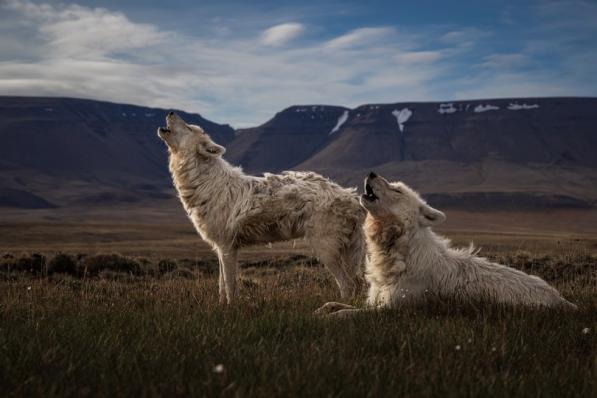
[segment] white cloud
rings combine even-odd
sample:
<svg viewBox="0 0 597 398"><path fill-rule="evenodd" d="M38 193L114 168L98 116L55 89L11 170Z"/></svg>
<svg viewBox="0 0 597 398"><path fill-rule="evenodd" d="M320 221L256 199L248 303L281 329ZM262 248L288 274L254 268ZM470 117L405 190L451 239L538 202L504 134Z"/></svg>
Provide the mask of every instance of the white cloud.
<svg viewBox="0 0 597 398"><path fill-rule="evenodd" d="M1 18L19 21L2 24L0 42L0 94L74 96L199 112L209 119L239 127L262 123L284 107L295 104L322 103L353 106L369 103L499 96L566 95L590 92L590 83L578 88L579 76L588 81L593 78L578 68L596 64L594 58L571 56L561 61L570 73L545 73L541 71L511 72L528 57L528 66L536 68L538 63L522 42L520 53L492 54L473 45L491 34L472 28L453 29L444 35L445 28L416 33L388 27L362 27L330 39L316 40L317 26L309 41L295 40L305 33L305 27L295 22L274 26L264 31L263 21L257 18L247 28L239 29L232 19L217 22L223 33L192 36L161 29L154 25L135 22L122 13L100 8L11 0L4 2ZM472 68L470 56L481 60L480 67ZM538 36L549 41L552 36ZM3 43L19 43L7 47ZM228 30L226 23L236 27Z"/></svg>
<svg viewBox="0 0 597 398"><path fill-rule="evenodd" d="M440 41L446 44L451 45L455 45L462 48L469 48L473 46L479 42L489 37L494 33L490 32L492 31L482 30L475 28L469 27L450 31L440 36Z"/></svg>
<svg viewBox="0 0 597 398"><path fill-rule="evenodd" d="M406 35L399 37L393 28L383 27L358 29L328 41L313 42L299 47L288 44L305 31L303 25L295 23L277 25L267 30L259 37L249 34L202 37L191 37L163 31L152 25L133 22L121 13L98 8L37 4L26 1L12 1L9 6L12 11L20 14L33 32L39 50L32 60L0 62L0 94L73 96L172 108L178 108L201 113L212 120L237 125L262 123L283 107L299 103L324 103L354 106L367 102L385 102L411 99L428 100L433 97L426 84L437 75L433 65L433 56L422 51L408 51L416 44ZM398 53L405 59L426 61L425 67L389 62Z"/></svg>
<svg viewBox="0 0 597 398"><path fill-rule="evenodd" d="M14 0L5 0L4 4L2 8L9 10L17 11L23 14L27 17L38 18L50 18L56 15L56 10L49 4L37 4L30 1Z"/></svg>
<svg viewBox="0 0 597 398"><path fill-rule="evenodd" d="M327 42L326 46L329 48L344 48L353 47L361 45L365 45L372 42L390 38L392 36L396 33L395 29L390 27L378 27L376 28L359 28L341 36L335 38Z"/></svg>
<svg viewBox="0 0 597 398"><path fill-rule="evenodd" d="M121 13L114 12L101 8L89 8L76 5L71 5L60 8L47 4L38 4L28 1L10 0L4 5L5 9L20 12L27 19L35 23L46 44L45 49L48 56L56 57L99 58L114 53L159 44L171 37L171 33L159 31L154 25L134 23Z"/></svg>
<svg viewBox="0 0 597 398"><path fill-rule="evenodd" d="M303 33L305 29L303 25L299 23L291 22L293 23L286 23L274 26L269 28L262 33L261 40L263 44L270 46L281 46L286 44L294 39L298 37Z"/></svg>

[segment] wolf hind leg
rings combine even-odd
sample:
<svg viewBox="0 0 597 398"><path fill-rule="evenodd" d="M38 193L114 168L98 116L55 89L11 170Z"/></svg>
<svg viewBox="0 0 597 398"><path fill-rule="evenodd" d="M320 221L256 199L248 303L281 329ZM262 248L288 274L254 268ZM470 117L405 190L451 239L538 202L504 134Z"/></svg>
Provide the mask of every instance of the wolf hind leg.
<svg viewBox="0 0 597 398"><path fill-rule="evenodd" d="M340 290L341 298L351 297L355 295L357 286L353 266L347 263L347 259L351 257L346 254L348 240L346 234L342 234L338 227L332 228L326 223L333 223L338 221L331 220L323 221L322 219L321 224L307 234L307 239L316 254L324 265L331 273L334 277Z"/></svg>
<svg viewBox="0 0 597 398"><path fill-rule="evenodd" d="M355 294L357 285L353 277L347 273L344 265L338 251L324 250L324 253L320 254L319 256L322 262L325 266L328 269L335 279L340 291L340 298L346 298L351 297Z"/></svg>

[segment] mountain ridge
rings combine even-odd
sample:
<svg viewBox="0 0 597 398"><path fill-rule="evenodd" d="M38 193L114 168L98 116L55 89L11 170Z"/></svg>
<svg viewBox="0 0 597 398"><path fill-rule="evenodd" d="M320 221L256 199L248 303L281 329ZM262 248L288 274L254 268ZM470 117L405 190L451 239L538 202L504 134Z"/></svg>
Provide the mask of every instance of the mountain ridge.
<svg viewBox="0 0 597 398"><path fill-rule="evenodd" d="M364 174L373 169L392 179L402 179L441 205L455 206L506 207L593 207L597 201L597 157L593 155L597 140L597 97L530 97L428 102L413 101L384 104L366 104L353 108L329 105L298 105L287 107L259 126L235 130L228 125L215 123L195 114L178 111L188 122L201 125L215 141L227 147L226 159L253 174L293 169L319 172L345 185L360 185ZM85 99L54 97L0 97L0 135L4 144L0 149L0 206L11 207L20 201L29 207L99 206L170 198L174 195L167 167L166 149L154 133L169 110Z"/></svg>
<svg viewBox="0 0 597 398"><path fill-rule="evenodd" d="M92 206L123 202L135 202L172 196L172 187L167 166L167 150L155 133L158 126L163 124L167 110L101 101L46 97L5 97L0 97L0 134L3 144L0 148L0 186L3 190L0 196L0 206L8 207L20 198L31 198L22 202L33 205L58 206L87 205ZM179 111L191 123L201 124L210 131L214 139L225 145L233 140L235 132L230 126L214 123L198 115Z"/></svg>

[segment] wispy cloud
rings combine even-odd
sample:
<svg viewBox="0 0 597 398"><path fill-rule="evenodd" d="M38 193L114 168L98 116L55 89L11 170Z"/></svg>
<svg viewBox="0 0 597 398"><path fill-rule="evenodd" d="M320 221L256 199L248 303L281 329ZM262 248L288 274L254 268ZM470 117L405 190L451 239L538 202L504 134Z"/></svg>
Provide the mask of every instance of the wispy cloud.
<svg viewBox="0 0 597 398"><path fill-rule="evenodd" d="M463 29L453 30L449 31L440 36L440 40L445 43L452 44L457 44L461 45L466 44L473 43L492 34L488 31L483 31L477 28L461 28Z"/></svg>
<svg viewBox="0 0 597 398"><path fill-rule="evenodd" d="M27 1L9 0L6 5L7 9L21 12L26 19L36 22L40 34L43 35L47 51L55 56L73 56L89 58L95 58L122 51L146 47L164 42L170 34L160 31L155 27L149 24L132 23L123 13L109 11L101 8L90 8L72 5L60 9L47 4L37 4Z"/></svg>
<svg viewBox="0 0 597 398"><path fill-rule="evenodd" d="M12 0L5 0L4 3L3 8L7 10L11 10L18 11L29 17L40 18L51 18L56 16L56 10L49 4L37 4L30 1Z"/></svg>
<svg viewBox="0 0 597 398"><path fill-rule="evenodd" d="M597 29L586 22L586 18L556 2L543 3L534 10L539 22L531 29L523 31L516 25L508 25L508 29L520 29L508 41L503 32L494 32L494 27L442 25L414 27L369 24L328 29L324 22L338 15L326 9L324 18L316 15L317 7L308 7L308 15L294 12L278 13L275 19L265 18L259 13L250 16L227 14L196 31L177 30L177 23L140 23L124 11L28 0L3 0L0 18L0 94L74 96L196 111L213 120L243 126L261 123L285 106L296 104L324 103L353 106L365 103L422 100L443 100L472 97L547 95L594 95L597 89L591 66L597 67L597 58L581 44L591 41ZM558 21L557 14L580 21L580 27ZM592 15L596 8L579 1L581 12Z"/></svg>
<svg viewBox="0 0 597 398"><path fill-rule="evenodd" d="M273 26L254 36L246 35L204 38L193 37L161 30L154 25L135 23L122 14L104 9L79 6L58 6L13 0L7 5L10 10L19 12L24 19L33 22L42 43L36 59L27 63L17 61L0 63L0 92L25 95L61 95L86 97L166 107L180 107L200 112L213 119L239 126L263 122L282 107L298 103L328 103L352 106L371 101L395 101L399 99L428 99L433 97L424 84L437 76L432 65L438 58L434 53L407 49L416 45L401 41L393 27L370 27L357 29L327 40L314 41L302 46L287 46L305 31L304 25L294 22ZM426 62L427 67L409 69L407 63Z"/></svg>
<svg viewBox="0 0 597 398"><path fill-rule="evenodd" d="M274 26L267 29L263 32L261 39L262 43L269 46L281 46L286 44L299 36L303 33L305 29L303 25L299 23L293 22L291 23L286 23Z"/></svg>
<svg viewBox="0 0 597 398"><path fill-rule="evenodd" d="M369 27L365 28L359 28L328 41L325 47L332 48L346 48L367 45L373 42L377 42L387 40L393 37L396 32L394 28L390 27Z"/></svg>
<svg viewBox="0 0 597 398"><path fill-rule="evenodd" d="M459 82L458 88L454 94L454 99L480 99L487 98L520 97L561 96L567 96L571 92L575 92L577 96L590 95L591 89L587 87L585 91L579 89L573 81L559 78L550 73L538 73L530 74L505 71L498 73L472 77ZM547 85L546 82L552 82Z"/></svg>
<svg viewBox="0 0 597 398"><path fill-rule="evenodd" d="M565 31L574 31L583 35L589 32L593 32L597 31L597 26L595 23L597 16L597 5L594 1L578 0L546 0L537 3L535 7L539 16L543 19L541 26L544 29L558 30L558 32Z"/></svg>
<svg viewBox="0 0 597 398"><path fill-rule="evenodd" d="M484 57L482 61L478 66L483 68L498 69L506 69L517 68L525 65L529 63L529 58L527 55L520 53L513 53L509 54L491 54Z"/></svg>

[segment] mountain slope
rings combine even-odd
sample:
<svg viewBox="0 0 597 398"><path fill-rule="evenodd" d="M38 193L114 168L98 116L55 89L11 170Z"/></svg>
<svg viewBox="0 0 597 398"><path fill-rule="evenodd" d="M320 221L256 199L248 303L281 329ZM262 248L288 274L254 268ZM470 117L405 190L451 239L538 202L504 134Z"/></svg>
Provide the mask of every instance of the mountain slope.
<svg viewBox="0 0 597 398"><path fill-rule="evenodd" d="M1 187L11 190L3 190L4 202L10 202L8 196L31 194L40 196L50 203L61 205L80 203L91 204L141 200L145 197L165 197L161 190L171 190L171 184L167 166L167 153L164 145L155 134L157 126L163 125L167 110L88 100L60 98L0 97L0 155ZM187 120L205 127L219 143L226 145L234 138L234 131L231 127L210 122L198 115L179 112Z"/></svg>
<svg viewBox="0 0 597 398"><path fill-rule="evenodd" d="M306 150L301 161L293 165L270 157L281 147L272 137L286 134L283 129L272 129L270 125L284 125L293 122L289 110L280 113L266 125L251 130L254 135L261 133L258 145L245 144L241 153L250 153L252 158L268 158L264 164L246 162L244 157L232 157L232 161L255 173L288 168L317 171L348 185L360 185L363 175L373 169L393 179L403 179L442 203L467 206L472 203L496 206L501 202L524 206L592 206L597 200L597 155L597 98L523 98L427 103L370 104L348 110L342 124L334 133L319 141L322 147L310 156ZM305 118L316 117L316 113L305 105ZM329 121L326 126L316 126L322 133L331 126ZM241 131L232 146L244 138Z"/></svg>
<svg viewBox="0 0 597 398"><path fill-rule="evenodd" d="M594 207L597 201L597 98L524 98L431 103L370 104L351 109L333 106L308 105L288 107L261 126L235 131L229 126L213 123L196 114L180 113L188 122L201 125L215 141L227 147L226 157L232 164L242 166L248 173L277 172L289 169L318 171L345 185L360 185L365 174L374 170L392 179L400 179L414 186L439 206L478 208ZM167 151L155 133L168 110L88 100L57 98L0 97L0 207L46 208L76 206L99 206L172 198L174 193L167 167Z"/></svg>
<svg viewBox="0 0 597 398"><path fill-rule="evenodd" d="M369 167L393 161L443 160L465 162L473 162L491 158L520 164L566 162L597 168L597 160L593 148L597 147L597 99L551 98L547 99L507 99L442 103L402 103L383 105L365 105L352 110L348 119L341 129L336 140L303 164L312 167ZM401 132L394 113L406 109L411 113Z"/></svg>
<svg viewBox="0 0 597 398"><path fill-rule="evenodd" d="M238 131L236 138L227 149L226 158L234 164L242 164L245 170L249 172L261 172L266 171L277 172L293 168L314 154L328 143L332 131L338 123L338 119L349 109L340 107L315 105L317 106L293 106L278 113L269 121L258 127Z"/></svg>

